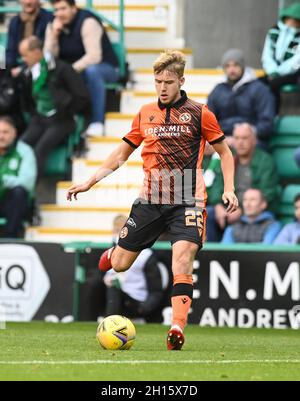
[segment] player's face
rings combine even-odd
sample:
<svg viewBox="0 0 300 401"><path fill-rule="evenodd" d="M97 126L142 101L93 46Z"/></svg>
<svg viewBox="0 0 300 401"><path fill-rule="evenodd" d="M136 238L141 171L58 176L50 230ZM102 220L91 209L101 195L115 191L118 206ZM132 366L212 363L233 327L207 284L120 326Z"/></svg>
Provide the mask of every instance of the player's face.
<svg viewBox="0 0 300 401"><path fill-rule="evenodd" d="M64 25L68 25L73 19L77 11L77 10L76 6L72 6L68 4L68 3L64 1L61 1L54 4L54 14L57 19Z"/></svg>
<svg viewBox="0 0 300 401"><path fill-rule="evenodd" d="M16 137L16 131L14 127L13 127L8 123L4 121L0 121L0 151L4 151L5 150L12 144Z"/></svg>
<svg viewBox="0 0 300 401"><path fill-rule="evenodd" d="M300 222L300 200L298 200L295 204L295 216L298 222Z"/></svg>
<svg viewBox="0 0 300 401"><path fill-rule="evenodd" d="M22 8L25 13L30 14L34 13L39 7L40 5L40 1L38 0L20 0L20 3Z"/></svg>
<svg viewBox="0 0 300 401"><path fill-rule="evenodd" d="M229 81L237 81L241 78L243 74L243 70L239 64L233 61L229 61L224 67L224 71Z"/></svg>
<svg viewBox="0 0 300 401"><path fill-rule="evenodd" d="M181 87L184 83L184 77L179 78L178 75L173 72L165 70L160 73L154 75L155 81L155 86L157 94L162 104L170 104L175 102L179 100L181 96L180 91Z"/></svg>
<svg viewBox="0 0 300 401"><path fill-rule="evenodd" d="M244 193L243 200L243 206L244 214L249 217L255 217L257 216L265 210L266 206L266 202L262 199L260 191L253 189L249 189Z"/></svg>

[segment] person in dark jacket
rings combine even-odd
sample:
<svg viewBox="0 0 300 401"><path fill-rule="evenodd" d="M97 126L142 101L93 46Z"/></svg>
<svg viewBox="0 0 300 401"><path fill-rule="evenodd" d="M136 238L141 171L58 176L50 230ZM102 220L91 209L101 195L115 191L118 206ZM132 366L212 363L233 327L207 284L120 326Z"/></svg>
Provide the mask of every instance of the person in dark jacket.
<svg viewBox="0 0 300 401"><path fill-rule="evenodd" d="M30 112L31 116L30 124L22 137L23 141L31 145L34 149L37 159L39 176L41 176L47 156L51 150L66 139L68 135L72 133L75 128L74 115L78 113L87 114L90 104L90 100L88 91L80 74L76 73L70 65L62 61L54 59L43 54L43 46L41 41L36 37L33 36L23 40L20 44L20 53L24 61L28 68L23 71L20 78L20 85L22 89L24 107Z"/></svg>
<svg viewBox="0 0 300 401"><path fill-rule="evenodd" d="M272 244L280 230L280 223L276 221L273 214L267 210L267 203L261 191L258 189L249 188L244 194L243 199L243 214L240 219L234 224L227 227L221 242L225 244L242 243L253 243Z"/></svg>
<svg viewBox="0 0 300 401"><path fill-rule="evenodd" d="M0 69L0 116L10 116L13 120L16 126L18 137L24 132L26 125L23 116L21 112L20 98L19 94L16 80L12 77L10 71L4 69Z"/></svg>
<svg viewBox="0 0 300 401"><path fill-rule="evenodd" d="M82 72L84 76L91 94L93 110L92 122L87 130L87 135L103 135L103 129L106 95L105 82L115 82L119 79L118 62L107 34L100 19L88 10L78 9L74 0L53 0L55 12L55 19L48 26L46 32L45 45L45 49L61 59L70 63L77 72Z"/></svg>
<svg viewBox="0 0 300 401"><path fill-rule="evenodd" d="M275 107L275 100L269 88L257 78L253 70L245 65L245 60L242 51L238 49L230 49L223 55L222 64L226 77L226 81L217 85L208 98L208 107L216 116L220 124L223 131L228 139L229 145L234 146L232 136L234 132L236 124L247 123L257 136L258 142L262 147L266 146L272 131L273 123L276 114Z"/></svg>
<svg viewBox="0 0 300 401"><path fill-rule="evenodd" d="M20 56L19 51L19 45L22 40L30 36L35 35L43 41L47 24L53 19L53 15L49 12L40 7L40 0L20 0L20 2L22 9L21 13L13 17L10 22L8 30L8 41L6 51L6 65L8 69L12 69L13 76L17 76L20 72L19 61Z"/></svg>

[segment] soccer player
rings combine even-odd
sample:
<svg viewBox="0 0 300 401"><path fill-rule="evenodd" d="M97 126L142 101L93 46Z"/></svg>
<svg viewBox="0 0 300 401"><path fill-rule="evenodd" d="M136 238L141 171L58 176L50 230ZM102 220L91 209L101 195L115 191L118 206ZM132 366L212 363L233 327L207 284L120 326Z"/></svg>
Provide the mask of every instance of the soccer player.
<svg viewBox="0 0 300 401"><path fill-rule="evenodd" d="M234 192L234 166L232 154L214 115L206 106L191 100L181 88L185 81L184 75L185 59L180 51L166 51L160 55L153 65L156 91L159 101L143 106L133 121L131 131L123 137L123 142L112 152L93 176L84 183L72 185L68 190L67 196L68 200L76 199L78 193L86 191L120 166L144 140L144 145L142 153L144 174L145 173L144 184L139 198L133 204L129 218L120 233L118 244L103 253L99 262L99 270L106 271L113 267L115 271L124 271L129 268L142 250L152 246L160 235L166 231L171 240L172 250L173 289L171 299L173 313L172 324L167 336L167 350L180 350L184 342L184 330L192 300L193 290L192 270L195 257L202 246L205 235L205 208L207 196L201 169L201 164L206 141L208 141L220 155L224 182L223 202L227 205L227 213L237 210L238 202Z"/></svg>

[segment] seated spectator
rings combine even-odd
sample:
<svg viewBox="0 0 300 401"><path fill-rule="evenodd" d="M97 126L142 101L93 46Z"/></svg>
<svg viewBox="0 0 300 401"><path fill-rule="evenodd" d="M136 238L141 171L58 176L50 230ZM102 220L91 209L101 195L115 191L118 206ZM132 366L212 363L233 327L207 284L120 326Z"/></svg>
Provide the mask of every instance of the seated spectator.
<svg viewBox="0 0 300 401"><path fill-rule="evenodd" d="M55 12L55 19L48 26L46 32L45 49L49 51L55 56L70 63L77 72L82 72L87 83L91 95L93 111L92 122L87 130L87 135L102 135L103 133L106 98L105 82L115 82L119 79L118 62L107 34L99 17L87 10L78 9L74 0L53 0Z"/></svg>
<svg viewBox="0 0 300 401"><path fill-rule="evenodd" d="M279 90L283 85L290 84L299 84L300 76L300 2L294 3L281 11L279 22L269 30L266 37L262 57L262 63L264 71L265 71L267 80L271 88L277 97L277 104L279 101Z"/></svg>
<svg viewBox="0 0 300 401"><path fill-rule="evenodd" d="M31 119L28 127L21 139L33 147L37 158L39 178L42 175L47 157L51 150L62 142L74 131L75 127L74 115L78 113L87 114L90 106L89 94L82 78L70 65L60 60L56 60L43 54L43 49L42 42L36 37L32 37L25 39L20 43L20 53L25 63L28 67L21 73L20 80L20 84L22 88L23 104L24 109L30 113Z"/></svg>
<svg viewBox="0 0 300 401"><path fill-rule="evenodd" d="M273 123L275 116L275 100L269 88L256 78L255 72L250 68L245 66L244 56L241 50L237 49L230 49L223 55L222 64L226 78L226 81L217 85L208 98L208 107L216 115L221 127L227 138L229 145L233 147L233 135L237 124L245 123L238 130L244 129L246 130L251 128L256 135L259 143L262 147L266 147L272 131Z"/></svg>
<svg viewBox="0 0 300 401"><path fill-rule="evenodd" d="M5 218L6 222L3 232L3 237L17 238L22 230L22 222L28 213L30 206L30 195L34 190L36 178L36 162L34 153L30 146L17 139L17 135L16 128L13 121L10 117L1 116L0 119L0 216Z"/></svg>
<svg viewBox="0 0 300 401"><path fill-rule="evenodd" d="M241 124L236 126L233 136L235 144L235 187L240 206L242 203L243 197L245 191L250 188L255 188L260 190L268 203L270 211L275 212L278 201L279 190L278 183L279 182L275 164L270 154L256 147L257 138L254 132L248 124ZM223 181L220 165L215 172L215 176L213 186L208 189L208 203L207 212L208 216L207 223L207 241L218 242L223 231L227 224L233 224L239 220L242 214L241 206L233 213L227 215L225 206L220 203L223 189Z"/></svg>
<svg viewBox="0 0 300 401"><path fill-rule="evenodd" d="M19 60L20 56L19 51L19 45L22 40L33 35L34 35L43 41L47 24L53 19L53 14L41 8L40 0L20 0L22 11L10 20L8 31L8 39L6 51L6 65L8 69L12 69L12 75L17 76L21 70L19 66Z"/></svg>
<svg viewBox="0 0 300 401"><path fill-rule="evenodd" d="M298 194L295 198L294 202L295 210L295 222L287 224L287 225L283 227L283 228L275 239L274 244L281 245L295 245L299 243L300 235L300 194Z"/></svg>
<svg viewBox="0 0 300 401"><path fill-rule="evenodd" d="M125 314L129 317L138 318L150 319L160 306L163 299L164 291L164 278L161 274L166 274L167 270L157 259L154 253L151 249L145 249L140 254L129 270L121 273L117 273L112 269L106 273L103 279L106 286L106 316L116 314ZM126 216L119 215L114 219L113 235L114 241L118 240L118 236L120 232L127 220Z"/></svg>
<svg viewBox="0 0 300 401"><path fill-rule="evenodd" d="M271 244L280 230L280 223L276 221L273 214L267 210L267 203L261 191L257 189L250 188L243 194L243 214L239 220L232 225L229 225L225 230L223 238L221 242L225 244L242 243L254 243Z"/></svg>
<svg viewBox="0 0 300 401"><path fill-rule="evenodd" d="M17 129L18 137L24 132L26 125L23 117L21 112L20 101L17 84L15 79L11 75L9 70L0 69L0 116L10 116L14 122Z"/></svg>

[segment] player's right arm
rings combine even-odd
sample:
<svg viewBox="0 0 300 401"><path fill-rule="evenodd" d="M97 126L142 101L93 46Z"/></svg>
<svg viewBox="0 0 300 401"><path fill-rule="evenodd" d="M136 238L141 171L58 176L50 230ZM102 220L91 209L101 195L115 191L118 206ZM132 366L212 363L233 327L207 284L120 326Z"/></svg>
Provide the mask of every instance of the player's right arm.
<svg viewBox="0 0 300 401"><path fill-rule="evenodd" d="M67 196L67 200L71 201L73 197L76 201L78 193L87 191L94 185L110 174L114 171L118 169L122 164L124 164L135 149L126 142L122 140L122 142L108 157L94 175L90 177L87 181L80 184L74 184L68 189Z"/></svg>

